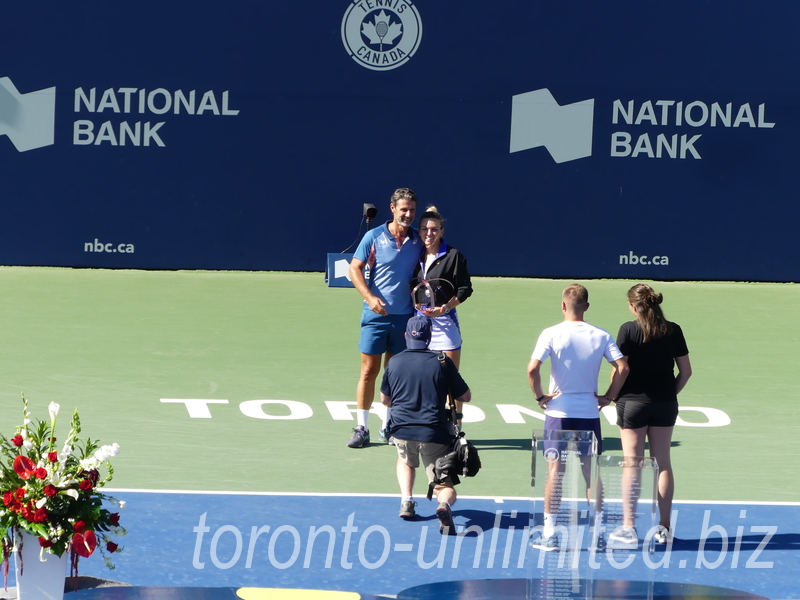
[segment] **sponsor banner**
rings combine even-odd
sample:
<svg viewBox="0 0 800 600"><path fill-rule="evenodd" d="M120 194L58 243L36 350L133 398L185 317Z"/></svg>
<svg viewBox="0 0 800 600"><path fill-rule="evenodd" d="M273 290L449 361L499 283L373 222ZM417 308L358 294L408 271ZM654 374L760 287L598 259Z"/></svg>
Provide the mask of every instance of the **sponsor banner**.
<svg viewBox="0 0 800 600"><path fill-rule="evenodd" d="M49 0L4 6L0 53L0 163L3 175L0 264L176 269L326 270L325 256L357 241L363 203L375 204L379 221L390 219L389 198L396 187L412 187L423 205L435 204L447 219L446 239L466 255L475 275L799 281L790 246L798 214L792 165L797 162L800 115L794 59L798 52L791 25L800 15L800 6L780 2L766 11L756 3L737 11L720 2L676 1L668 10L627 0L612 5L465 1L456 7L424 0L344 0L317 5L303 2L217 7L145 0L133 6L88 1L77 7Z"/></svg>
<svg viewBox="0 0 800 600"><path fill-rule="evenodd" d="M327 262L325 272L325 282L330 287L354 287L349 272L350 263L354 255L351 253L327 253Z"/></svg>

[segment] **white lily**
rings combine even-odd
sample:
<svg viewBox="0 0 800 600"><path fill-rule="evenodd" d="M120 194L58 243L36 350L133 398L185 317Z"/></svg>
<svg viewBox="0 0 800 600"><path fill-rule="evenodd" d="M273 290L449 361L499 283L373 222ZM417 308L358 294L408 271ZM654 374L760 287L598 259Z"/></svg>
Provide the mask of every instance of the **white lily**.
<svg viewBox="0 0 800 600"><path fill-rule="evenodd" d="M60 462L63 463L70 457L74 449L73 446L65 444L61 451L59 452L58 457Z"/></svg>
<svg viewBox="0 0 800 600"><path fill-rule="evenodd" d="M62 494L67 495L71 497L76 500L78 499L79 495L77 490L71 489L67 489L60 492L58 493Z"/></svg>
<svg viewBox="0 0 800 600"><path fill-rule="evenodd" d="M59 472L55 473L51 476L51 482L53 486L60 487L65 487L73 484L78 482L78 480L67 477L64 473Z"/></svg>
<svg viewBox="0 0 800 600"><path fill-rule="evenodd" d="M59 411L60 405L55 402L51 402L48 406L49 413L51 422L55 421Z"/></svg>

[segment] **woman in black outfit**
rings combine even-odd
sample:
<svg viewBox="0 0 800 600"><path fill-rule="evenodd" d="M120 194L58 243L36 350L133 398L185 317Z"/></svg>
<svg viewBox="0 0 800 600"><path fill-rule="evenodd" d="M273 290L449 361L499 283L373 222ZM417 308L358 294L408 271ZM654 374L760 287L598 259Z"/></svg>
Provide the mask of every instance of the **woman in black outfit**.
<svg viewBox="0 0 800 600"><path fill-rule="evenodd" d="M411 284L417 289L414 300L418 314L432 318L432 338L429 348L435 351L444 351L459 368L462 341L456 307L470 297L473 291L465 257L456 249L448 245L443 238L444 231L443 218L435 206L429 206L420 218L419 234L425 246ZM429 282L429 288L424 282Z"/></svg>
<svg viewBox="0 0 800 600"><path fill-rule="evenodd" d="M412 281L415 306L418 314L430 317L432 321L432 336L429 349L435 351L442 351L453 360L456 368L460 367L462 337L456 308L470 297L473 291L465 257L456 249L448 245L443 238L445 221L435 206L429 206L420 218L419 234L423 241L425 247L422 253ZM460 415L462 407L460 402L456 402L456 410Z"/></svg>
<svg viewBox="0 0 800 600"><path fill-rule="evenodd" d="M670 452L673 429L678 415L678 395L683 389L692 373L686 342L680 326L666 320L661 309L663 295L654 291L648 284L636 284L628 291L629 308L637 320L621 325L617 340L618 349L627 357L630 371L616 402L617 417L624 457L644 457L645 440L649 441L649 454L658 462L658 503L661 522L654 538L658 544L671 541L670 516L674 490L674 480L670 457ZM639 544L634 527L633 503L625 502L624 523L609 536L611 540ZM637 482L627 481L632 488L628 497L635 503ZM678 372L674 373L675 364Z"/></svg>

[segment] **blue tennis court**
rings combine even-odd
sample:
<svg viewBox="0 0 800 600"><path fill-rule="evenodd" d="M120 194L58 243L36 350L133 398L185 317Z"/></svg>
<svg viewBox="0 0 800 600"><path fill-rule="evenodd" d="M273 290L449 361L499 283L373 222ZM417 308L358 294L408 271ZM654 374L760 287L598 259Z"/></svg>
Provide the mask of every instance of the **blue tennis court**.
<svg viewBox="0 0 800 600"><path fill-rule="evenodd" d="M80 574L116 579L137 587L318 589L390 597L415 586L464 580L525 579L537 551L526 547L525 534L530 522L532 502L524 499L462 497L453 509L460 537L439 536L433 505L421 499L418 520L409 523L397 517L398 498L387 495L315 495L119 491L114 495L126 501L125 518L129 531L116 571L109 573L97 561L83 561ZM716 586L777 599L798 598L796 575L800 568L800 504L684 503L677 504L676 539L669 553L660 547L652 557L644 552L633 553L633 560L599 554L594 579L639 581ZM86 590L75 596L98 597L100 590Z"/></svg>

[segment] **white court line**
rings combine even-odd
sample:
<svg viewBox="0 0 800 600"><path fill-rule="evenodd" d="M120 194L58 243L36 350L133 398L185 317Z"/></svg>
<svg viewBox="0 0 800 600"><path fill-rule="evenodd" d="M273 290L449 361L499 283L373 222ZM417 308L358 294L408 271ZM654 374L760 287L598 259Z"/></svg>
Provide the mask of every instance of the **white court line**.
<svg viewBox="0 0 800 600"><path fill-rule="evenodd" d="M250 496L289 496L312 497L359 497L372 498L376 497L397 498L400 494L374 493L289 492L263 492L239 491L184 490L140 489L115 488L101 488L102 493L134 493L167 494L225 495ZM800 502L735 501L703 500L674 500L672 504L729 505L796 506L800 506ZM492 500L499 504L505 501L534 501L533 497L476 496L458 494L459 499Z"/></svg>

